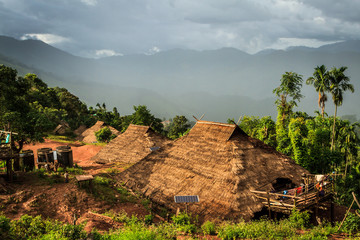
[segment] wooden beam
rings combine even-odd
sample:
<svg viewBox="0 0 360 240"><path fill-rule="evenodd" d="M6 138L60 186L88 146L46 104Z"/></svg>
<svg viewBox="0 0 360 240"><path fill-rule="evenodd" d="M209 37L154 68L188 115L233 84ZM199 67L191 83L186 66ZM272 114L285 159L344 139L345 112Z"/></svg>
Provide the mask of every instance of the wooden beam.
<svg viewBox="0 0 360 240"><path fill-rule="evenodd" d="M6 131L2 130L1 130L0 129L0 133L12 134L17 135L19 134L15 132Z"/></svg>
<svg viewBox="0 0 360 240"><path fill-rule="evenodd" d="M288 195L273 193L269 193L269 195L273 196L277 196L291 198L299 199L303 199L304 198L296 196ZM266 194L268 193L263 191L249 190L253 193Z"/></svg>

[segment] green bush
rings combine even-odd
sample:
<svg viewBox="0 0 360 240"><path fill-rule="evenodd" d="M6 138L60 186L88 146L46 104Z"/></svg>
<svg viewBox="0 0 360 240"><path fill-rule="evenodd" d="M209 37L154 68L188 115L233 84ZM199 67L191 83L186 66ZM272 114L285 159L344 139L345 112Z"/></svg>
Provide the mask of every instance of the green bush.
<svg viewBox="0 0 360 240"><path fill-rule="evenodd" d="M10 227L11 227L10 223L11 223L10 219L9 219L5 216L4 215L0 215L0 239L7 239L9 234Z"/></svg>
<svg viewBox="0 0 360 240"><path fill-rule="evenodd" d="M96 132L95 133L96 138L98 142L110 142L114 137L115 139L116 135L112 134L111 130L109 129L111 128L105 127Z"/></svg>
<svg viewBox="0 0 360 240"><path fill-rule="evenodd" d="M351 234L360 231L360 217L355 214L351 213L349 213L347 217L342 226L341 231L344 232Z"/></svg>
<svg viewBox="0 0 360 240"><path fill-rule="evenodd" d="M321 225L320 225L313 228L309 231L303 234L304 235L297 236L294 239L310 240L315 239L328 239L330 235L336 233L337 231L338 226L332 227L330 223L326 223Z"/></svg>
<svg viewBox="0 0 360 240"><path fill-rule="evenodd" d="M291 213L289 217L289 221L292 223L295 228L305 228L310 227L310 216L307 211L301 212L298 210L294 208Z"/></svg>
<svg viewBox="0 0 360 240"><path fill-rule="evenodd" d="M149 214L150 215L146 215L144 218L144 223L147 225L151 225L153 222L153 217L154 219L153 215Z"/></svg>
<svg viewBox="0 0 360 240"><path fill-rule="evenodd" d="M192 233L196 232L197 229L195 225L191 223L191 218L188 214L184 213L180 213L177 215L172 216L172 220L177 227L178 230L184 232L188 233Z"/></svg>
<svg viewBox="0 0 360 240"><path fill-rule="evenodd" d="M190 216L187 214L183 212L181 212L177 215L173 215L172 218L172 222L173 220L174 224L182 226L186 225L191 224L190 220L191 220Z"/></svg>
<svg viewBox="0 0 360 240"><path fill-rule="evenodd" d="M177 235L177 229L175 225L170 223L164 222L157 226L156 227L154 230L156 234L156 235L160 237L159 239L163 238L164 239L176 239Z"/></svg>
<svg viewBox="0 0 360 240"><path fill-rule="evenodd" d="M201 227L202 231L203 231L204 235L214 235L216 234L215 225L214 223L210 221L206 221Z"/></svg>
<svg viewBox="0 0 360 240"><path fill-rule="evenodd" d="M62 233L61 235L67 239L71 240L84 239L85 239L87 235L85 231L83 230L84 226L82 225L78 225L66 224L62 226L61 233Z"/></svg>

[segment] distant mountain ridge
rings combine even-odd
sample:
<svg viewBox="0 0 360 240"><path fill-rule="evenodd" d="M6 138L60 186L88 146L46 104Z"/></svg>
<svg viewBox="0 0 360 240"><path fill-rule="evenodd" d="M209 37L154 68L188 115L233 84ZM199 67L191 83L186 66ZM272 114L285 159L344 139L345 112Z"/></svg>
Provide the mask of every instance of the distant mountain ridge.
<svg viewBox="0 0 360 240"><path fill-rule="evenodd" d="M98 59L89 59L75 56L36 40L27 40L21 41L10 37L0 36L0 63L10 64L14 67L18 66L23 71L33 71L51 86L57 85L67 88L89 104L94 105L98 102L106 102L108 106L117 106L121 114L128 114L132 112L132 105L144 104L161 117L172 117L179 113L189 116L205 113L207 120L224 121L228 118L237 118L241 115L276 115L275 98L271 90L279 85L281 76L287 71L294 71L303 75L304 81L311 76L315 66L325 64L327 68L345 66L349 68L347 73L355 87L355 94L346 93L345 97L344 106L339 108L340 114L356 114L360 117L360 110L356 104L360 99L356 90L360 91L360 41L341 42L316 48L295 47L284 50L267 50L251 55L234 48L201 51L177 49L161 52L151 55L134 55L116 56ZM313 87L304 85L302 90L305 96L298 108L311 114L318 109L316 99L317 95ZM326 107L327 113L332 114L331 103L331 95Z"/></svg>

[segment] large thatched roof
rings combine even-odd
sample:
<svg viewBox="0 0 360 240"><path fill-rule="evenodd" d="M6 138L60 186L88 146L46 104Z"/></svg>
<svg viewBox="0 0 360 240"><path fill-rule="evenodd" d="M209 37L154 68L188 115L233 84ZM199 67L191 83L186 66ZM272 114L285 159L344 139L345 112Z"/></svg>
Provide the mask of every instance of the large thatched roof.
<svg viewBox="0 0 360 240"><path fill-rule="evenodd" d="M130 124L125 132L114 139L106 146L99 151L98 154L93 157L92 160L103 163L111 162L115 162L127 164L131 164L135 163L139 161L146 156L157 149L162 147L170 142L171 140L162 135L155 132L148 126L142 126L138 125Z"/></svg>
<svg viewBox="0 0 360 240"><path fill-rule="evenodd" d="M110 126L109 126L102 121L97 121L93 126L87 129L81 133L82 134L77 137L77 140L87 143L92 143L97 142L96 135L95 137L95 132L96 132L105 127L107 127L111 130L112 134L114 134L118 136L120 133L119 131L114 128Z"/></svg>
<svg viewBox="0 0 360 240"><path fill-rule="evenodd" d="M301 180L301 174L306 171L289 158L263 143L246 135L241 129L234 124L225 124L203 121L198 121L188 134L160 150L149 155L125 171L119 176L119 180L125 182L128 187L141 192L156 202L174 210L184 206L174 203L174 195L199 195L200 203L189 205L189 210L193 213L205 218L232 219L242 218L249 219L264 206L249 190L270 188L273 181L278 178L287 178L298 185Z"/></svg>

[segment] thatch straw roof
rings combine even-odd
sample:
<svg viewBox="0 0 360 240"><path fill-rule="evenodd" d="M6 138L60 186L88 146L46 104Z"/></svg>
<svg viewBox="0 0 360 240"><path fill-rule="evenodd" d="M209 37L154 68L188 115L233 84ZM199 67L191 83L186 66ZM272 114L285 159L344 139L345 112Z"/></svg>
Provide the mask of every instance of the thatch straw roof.
<svg viewBox="0 0 360 240"><path fill-rule="evenodd" d="M119 180L125 183L127 187L141 192L158 204L163 205L175 211L179 207L184 209L184 205L174 203L174 195L199 195L200 203L189 204L189 209L194 215L198 215L203 219L215 218L220 219L236 219L243 218L247 220L264 207L251 191L261 188L269 189L273 181L278 178L287 178L297 185L301 183L301 174L308 172L298 165L291 159L258 140L252 138L247 135L235 124L225 124L203 121L198 121L188 134L159 150L149 155L119 175Z"/></svg>
<svg viewBox="0 0 360 240"><path fill-rule="evenodd" d="M110 143L99 151L100 152L91 159L99 163L115 162L127 164L131 164L136 163L156 149L160 148L169 143L171 140L160 134L155 132L148 126L142 126L138 125L130 124L125 132L114 139L110 141Z"/></svg>
<svg viewBox="0 0 360 240"><path fill-rule="evenodd" d="M87 143L92 143L97 142L96 135L95 137L95 132L96 132L105 127L107 127L111 130L112 134L114 134L118 136L120 133L119 131L112 127L108 125L101 121L97 121L93 126L87 129L81 133L82 134L77 137L77 140Z"/></svg>
<svg viewBox="0 0 360 240"><path fill-rule="evenodd" d="M74 133L76 136L80 136L85 130L87 130L86 126L84 125L80 125L74 132Z"/></svg>

